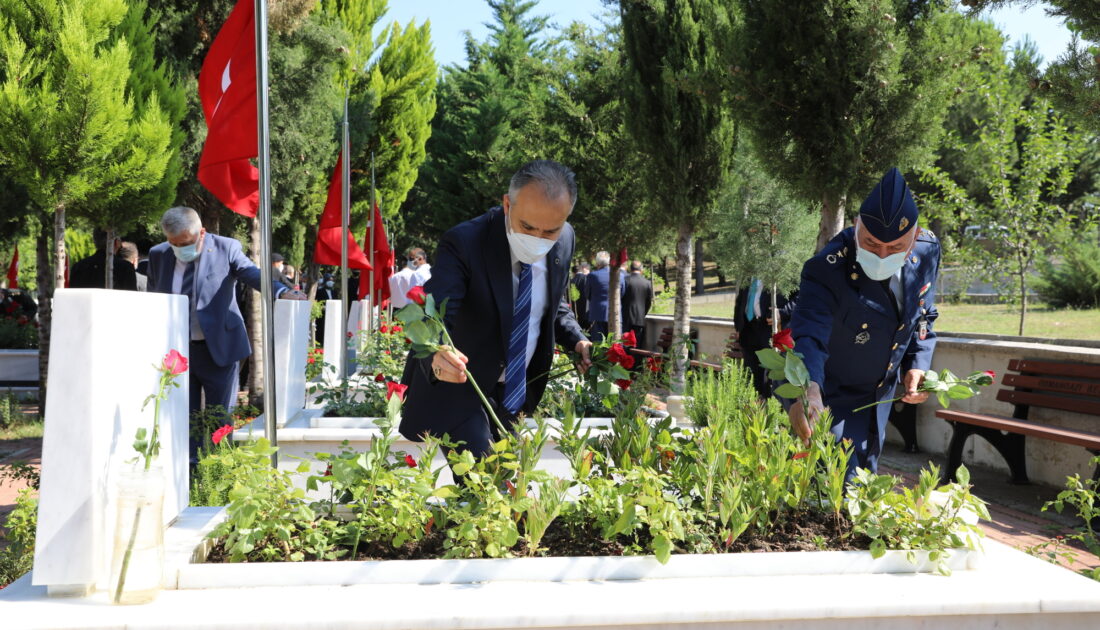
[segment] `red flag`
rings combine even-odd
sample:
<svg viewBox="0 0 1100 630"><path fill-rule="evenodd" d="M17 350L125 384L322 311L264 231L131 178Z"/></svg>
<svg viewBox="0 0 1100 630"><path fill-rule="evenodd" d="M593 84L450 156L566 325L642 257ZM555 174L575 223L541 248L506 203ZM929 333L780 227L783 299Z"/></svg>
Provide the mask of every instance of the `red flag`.
<svg viewBox="0 0 1100 630"><path fill-rule="evenodd" d="M374 286L375 291L371 303L383 306L387 303L390 297L389 278L392 274L394 259L385 232L379 208L376 202L374 209L373 223L374 227L374 246L371 252L371 260L373 264ZM369 279L361 277L359 285L359 299L363 299L369 291ZM365 245L370 237L370 227L365 236Z"/></svg>
<svg viewBox="0 0 1100 630"><path fill-rule="evenodd" d="M233 211L248 217L255 217L259 205L258 170L249 160L258 156L257 125L256 54L254 0L239 0L213 42L205 59L199 76L198 89L207 128L207 136L198 167L198 178L205 188Z"/></svg>
<svg viewBox="0 0 1100 630"><path fill-rule="evenodd" d="M19 288L18 283L19 257L18 246L17 243L7 272L8 288L13 288L11 289Z"/></svg>
<svg viewBox="0 0 1100 630"><path fill-rule="evenodd" d="M343 156L342 153L337 162L330 184L327 201L322 215L315 244L313 259L316 264L333 265L339 266L341 262L342 200L342 187L341 177ZM370 263L349 230L346 237L349 269L371 269Z"/></svg>

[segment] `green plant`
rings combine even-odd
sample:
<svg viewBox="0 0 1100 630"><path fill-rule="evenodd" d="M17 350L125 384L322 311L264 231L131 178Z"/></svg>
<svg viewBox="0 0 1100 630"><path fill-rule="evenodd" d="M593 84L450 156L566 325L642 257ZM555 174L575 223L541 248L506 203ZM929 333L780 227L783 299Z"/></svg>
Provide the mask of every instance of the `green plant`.
<svg viewBox="0 0 1100 630"><path fill-rule="evenodd" d="M322 347L316 344L308 351L306 360L305 377L306 381L313 381L322 374L324 366L324 352Z"/></svg>
<svg viewBox="0 0 1100 630"><path fill-rule="evenodd" d="M270 462L258 458L249 450L242 448L233 448L231 440L223 440L214 448L204 447L191 481L190 506L218 506L227 505L230 501L230 492L236 484L250 477L258 468L270 468Z"/></svg>
<svg viewBox="0 0 1100 630"><path fill-rule="evenodd" d="M8 531L7 546L0 548L0 589L19 578L31 569L33 562L37 521L37 500L30 489L23 489L18 494L15 507L9 514L5 521L5 527Z"/></svg>
<svg viewBox="0 0 1100 630"><path fill-rule="evenodd" d="M387 380L381 372L376 377L372 378L359 374L351 378L334 380L330 383L323 380L313 383L308 389L315 402L323 406L323 417L378 417L384 415L386 407ZM331 372L335 369L330 365L324 365L327 371Z"/></svg>
<svg viewBox="0 0 1100 630"><path fill-rule="evenodd" d="M208 450L210 445L208 441L213 433L218 429L228 424L235 430L243 427L253 422L260 413L258 408L250 404L243 404L235 407L228 412L222 405L209 405L192 413L189 431L192 438L196 439L203 449Z"/></svg>
<svg viewBox="0 0 1100 630"><path fill-rule="evenodd" d="M0 430L7 429L19 424L23 423L25 417L21 410L19 403L15 395L10 391L0 396Z"/></svg>
<svg viewBox="0 0 1100 630"><path fill-rule="evenodd" d="M1091 479L1083 481L1078 473L1067 478L1064 490L1059 493L1055 500L1047 502L1043 507L1043 511L1053 508L1060 514L1068 506L1074 508L1078 516L1084 522L1066 539L1081 543L1093 555L1100 555L1100 532L1097 531L1100 526L1100 499L1098 493L1100 482ZM1082 570L1082 573L1100 582L1100 568ZM1095 457L1090 461L1093 466L1100 465L1100 457Z"/></svg>
<svg viewBox="0 0 1100 630"><path fill-rule="evenodd" d="M728 359L724 362L722 371L700 370L689 374L686 393L689 398L686 407L686 413L696 427L708 426L711 418L725 418L746 408L756 400L758 395L752 386L750 373L741 360Z"/></svg>
<svg viewBox="0 0 1100 630"><path fill-rule="evenodd" d="M1049 258L1040 261L1038 267L1040 278L1035 284L1036 290L1041 298L1055 308L1092 308L1100 306L1100 246L1095 241L1095 231L1090 237L1082 238L1080 234L1076 234L1071 238L1062 238L1057 249L1062 256L1061 264L1056 264Z"/></svg>
<svg viewBox="0 0 1100 630"><path fill-rule="evenodd" d="M25 316L12 317L0 316L0 349L34 349L38 347L38 334L37 324Z"/></svg>
<svg viewBox="0 0 1100 630"><path fill-rule="evenodd" d="M409 342L404 333L404 329L400 323L383 321L377 330L362 330L358 332L357 347L357 357L358 371L370 377L377 377L380 373L386 380L400 380L409 348Z"/></svg>
<svg viewBox="0 0 1100 630"><path fill-rule="evenodd" d="M895 490L899 479L888 475L875 475L864 469L859 470L847 493L847 508L853 524L853 532L866 535L872 539L870 550L874 557L881 557L887 549L904 549L910 562L916 562L916 550L927 550L929 561L937 563L937 571L945 575L950 574L946 561L947 551L957 548L979 548L982 531L977 524L979 518L989 519L986 503L969 492L969 471L961 465L956 474L957 482L937 488L940 477L938 468L922 469L917 488L904 488L899 492Z"/></svg>

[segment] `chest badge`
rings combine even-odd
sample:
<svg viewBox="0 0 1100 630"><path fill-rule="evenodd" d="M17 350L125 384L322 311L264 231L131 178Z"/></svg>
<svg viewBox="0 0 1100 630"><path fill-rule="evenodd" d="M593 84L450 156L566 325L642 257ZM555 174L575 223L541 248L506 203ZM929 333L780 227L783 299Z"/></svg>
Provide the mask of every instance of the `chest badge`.
<svg viewBox="0 0 1100 630"><path fill-rule="evenodd" d="M854 341L858 345L862 345L867 343L871 338L870 334L867 330L863 330L856 335Z"/></svg>
<svg viewBox="0 0 1100 630"><path fill-rule="evenodd" d="M919 296L923 296L930 289L931 285L931 283L925 283L927 284L923 285L919 291Z"/></svg>

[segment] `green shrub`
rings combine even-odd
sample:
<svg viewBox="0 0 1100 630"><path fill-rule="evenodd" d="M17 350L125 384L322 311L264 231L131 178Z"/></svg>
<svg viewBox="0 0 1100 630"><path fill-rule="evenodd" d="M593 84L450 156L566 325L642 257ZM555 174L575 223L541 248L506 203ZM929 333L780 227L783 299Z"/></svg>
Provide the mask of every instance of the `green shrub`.
<svg viewBox="0 0 1100 630"><path fill-rule="evenodd" d="M735 359L726 359L722 372L717 372L707 369L694 371L688 375L686 393L690 398L686 408L687 415L696 426L706 426L712 418L729 417L757 402L758 394L752 385L751 374L742 361Z"/></svg>
<svg viewBox="0 0 1100 630"><path fill-rule="evenodd" d="M31 489L22 489L16 500L16 505L5 521L5 527L8 531L6 547L0 549L0 587L6 586L31 570L33 563L37 518L37 501Z"/></svg>
<svg viewBox="0 0 1100 630"><path fill-rule="evenodd" d="M34 349L38 347L38 329L32 321L25 317L16 318L0 316L0 349Z"/></svg>
<svg viewBox="0 0 1100 630"><path fill-rule="evenodd" d="M1100 306L1100 248L1092 238L1078 239L1065 239L1058 249L1063 255L1062 263L1056 265L1050 260L1042 261L1038 267L1040 275L1034 286L1040 297L1055 308L1092 308Z"/></svg>

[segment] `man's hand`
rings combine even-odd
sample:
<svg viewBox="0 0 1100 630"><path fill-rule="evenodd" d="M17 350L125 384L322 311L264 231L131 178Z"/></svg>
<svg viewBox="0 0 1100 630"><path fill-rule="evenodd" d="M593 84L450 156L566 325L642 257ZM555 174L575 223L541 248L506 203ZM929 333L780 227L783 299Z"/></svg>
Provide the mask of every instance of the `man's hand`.
<svg viewBox="0 0 1100 630"><path fill-rule="evenodd" d="M307 299L307 297L303 292L296 290L290 289L285 291L279 295L279 299L296 300L301 301Z"/></svg>
<svg viewBox="0 0 1100 630"><path fill-rule="evenodd" d="M463 383L467 381L465 369L468 359L463 353L448 346L444 346L432 356L432 370L437 380L453 383Z"/></svg>
<svg viewBox="0 0 1100 630"><path fill-rule="evenodd" d="M811 382L807 388L805 395L809 408L807 414L800 399L795 401L790 408L789 413L792 428L796 434L802 441L805 446L809 446L810 438L824 408L822 401L820 389L816 382Z"/></svg>
<svg viewBox="0 0 1100 630"><path fill-rule="evenodd" d="M906 393L902 398L902 402L910 404L919 404L925 402L929 395L927 392L919 392L917 391L923 382L925 377L925 371L917 369L912 369L907 371L903 379L903 383Z"/></svg>
<svg viewBox="0 0 1100 630"><path fill-rule="evenodd" d="M581 359L577 365L578 370L583 374L591 367L592 363L590 355L590 350L593 344L587 340L578 341L575 347L575 352L581 355Z"/></svg>

